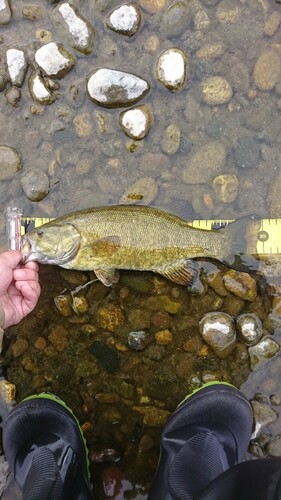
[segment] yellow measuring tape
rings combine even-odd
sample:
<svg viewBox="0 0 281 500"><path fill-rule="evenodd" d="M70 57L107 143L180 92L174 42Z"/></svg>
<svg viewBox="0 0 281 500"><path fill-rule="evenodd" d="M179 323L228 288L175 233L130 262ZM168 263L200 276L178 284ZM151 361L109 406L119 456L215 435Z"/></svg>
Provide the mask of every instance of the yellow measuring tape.
<svg viewBox="0 0 281 500"><path fill-rule="evenodd" d="M272 254L277 254L281 253L281 219L262 219L259 234L258 232L257 255ZM194 220L189 222L190 225L197 228L209 230L216 229L223 227L233 221L231 220ZM21 217L21 235L52 220L55 218L43 218Z"/></svg>

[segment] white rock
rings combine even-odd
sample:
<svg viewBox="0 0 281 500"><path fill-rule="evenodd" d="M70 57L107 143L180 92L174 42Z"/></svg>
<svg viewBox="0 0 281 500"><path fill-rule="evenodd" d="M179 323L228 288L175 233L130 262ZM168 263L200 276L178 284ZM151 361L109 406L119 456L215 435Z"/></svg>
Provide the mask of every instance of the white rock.
<svg viewBox="0 0 281 500"><path fill-rule="evenodd" d="M27 63L24 51L16 49L8 49L6 53L6 57L8 73L12 84L16 86L21 87L23 83L26 74L27 68Z"/></svg>
<svg viewBox="0 0 281 500"><path fill-rule="evenodd" d="M149 89L149 84L144 80L132 74L120 71L103 68L95 71L88 80L87 85L87 90L91 99L96 103L102 106L109 107L120 107L127 106L137 101L147 93Z"/></svg>
<svg viewBox="0 0 281 500"><path fill-rule="evenodd" d="M72 69L75 63L75 59L73 55L69 53L66 49L62 46L64 45L51 42L41 47L41 48L36 51L35 56L35 60L38 65L48 76L52 77L61 78L68 72Z"/></svg>
<svg viewBox="0 0 281 500"><path fill-rule="evenodd" d="M48 89L42 77L38 75L34 74L32 74L29 79L29 90L32 98L37 102L41 104L50 104L54 101L54 97L50 91Z"/></svg>
<svg viewBox="0 0 281 500"><path fill-rule="evenodd" d="M12 16L11 7L10 9L10 4L9 0L0 0L0 25L4 25L8 24Z"/></svg>
<svg viewBox="0 0 281 500"><path fill-rule="evenodd" d="M186 55L181 49L177 48L172 48L166 50L160 54L157 64L157 68L156 71L158 80L171 91L178 90L182 88L188 75L189 71L188 63L188 59Z"/></svg>
<svg viewBox="0 0 281 500"><path fill-rule="evenodd" d="M62 30L67 37L71 46L81 52L88 54L92 51L94 43L95 35L94 29L90 23L82 17L78 11L73 6L66 2L64 2L53 9L52 14L52 18L53 22L59 30Z"/></svg>
<svg viewBox="0 0 281 500"><path fill-rule="evenodd" d="M123 35L132 36L136 33L139 28L141 20L141 15L139 7L135 4L124 4L113 11L108 17L106 22L108 27L113 30Z"/></svg>
<svg viewBox="0 0 281 500"><path fill-rule="evenodd" d="M120 123L125 133L130 137L137 140L145 137L149 131L152 123L152 114L149 107L145 105L126 110L120 114Z"/></svg>

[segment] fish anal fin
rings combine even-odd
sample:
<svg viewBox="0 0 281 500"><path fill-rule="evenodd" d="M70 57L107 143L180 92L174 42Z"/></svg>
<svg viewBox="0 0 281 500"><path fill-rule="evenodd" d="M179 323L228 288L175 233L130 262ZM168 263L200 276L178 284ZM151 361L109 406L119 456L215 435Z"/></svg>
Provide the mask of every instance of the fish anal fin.
<svg viewBox="0 0 281 500"><path fill-rule="evenodd" d="M111 269L107 268L105 269L95 269L94 271L96 276L105 286L109 287L118 282L119 280L119 272L114 269Z"/></svg>
<svg viewBox="0 0 281 500"><path fill-rule="evenodd" d="M161 267L157 272L168 279L175 283L182 285L192 285L196 280L198 276L199 268L198 264L196 262L189 259L182 259L171 264Z"/></svg>
<svg viewBox="0 0 281 500"><path fill-rule="evenodd" d="M88 247L90 247L94 255L101 258L104 257L109 257L116 253L120 247L120 238L117 236L113 235L98 239L89 244Z"/></svg>

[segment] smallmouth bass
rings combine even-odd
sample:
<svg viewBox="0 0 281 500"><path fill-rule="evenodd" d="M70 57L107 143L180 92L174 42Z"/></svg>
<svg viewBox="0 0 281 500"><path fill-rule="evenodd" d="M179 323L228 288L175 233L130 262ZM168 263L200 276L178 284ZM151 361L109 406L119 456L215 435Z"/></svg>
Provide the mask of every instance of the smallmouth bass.
<svg viewBox="0 0 281 500"><path fill-rule="evenodd" d="M260 221L253 216L248 216L229 224L226 228L212 231L194 228L186 221L176 216L149 206L125 205L118 205L82 210L65 215L45 224L22 237L22 253L24 262L35 260L41 263L58 265L64 268L95 272L96 276L104 285L109 286L118 281L118 269L152 271L161 275L178 284L189 285L193 283L197 275L198 267L192 259L199 258L212 258L231 266L237 256L255 255L258 231L260 227Z"/></svg>

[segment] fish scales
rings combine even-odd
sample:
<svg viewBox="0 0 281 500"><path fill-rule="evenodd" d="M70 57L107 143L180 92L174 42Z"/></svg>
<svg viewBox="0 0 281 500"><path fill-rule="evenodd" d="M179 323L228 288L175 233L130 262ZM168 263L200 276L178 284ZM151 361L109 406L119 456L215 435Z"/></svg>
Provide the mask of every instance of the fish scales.
<svg viewBox="0 0 281 500"><path fill-rule="evenodd" d="M249 228L257 231L259 226L251 217L244 218L231 224L224 230L208 231L191 227L188 222L176 216L152 207L118 205L78 211L58 218L29 233L24 237L22 249L25 261L34 260L44 263L56 264L69 269L93 270L101 280L108 286L118 279L114 275L115 269L149 270L160 273L177 283L188 283L193 280L195 267L188 259L201 257L210 257L225 262L233 260L235 255L247 250L247 240L249 233L251 242L257 237Z"/></svg>

